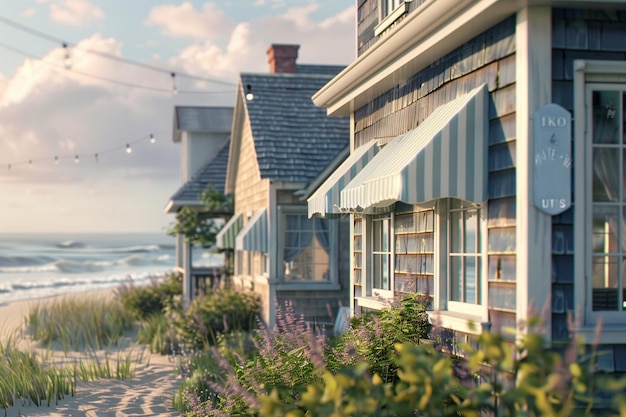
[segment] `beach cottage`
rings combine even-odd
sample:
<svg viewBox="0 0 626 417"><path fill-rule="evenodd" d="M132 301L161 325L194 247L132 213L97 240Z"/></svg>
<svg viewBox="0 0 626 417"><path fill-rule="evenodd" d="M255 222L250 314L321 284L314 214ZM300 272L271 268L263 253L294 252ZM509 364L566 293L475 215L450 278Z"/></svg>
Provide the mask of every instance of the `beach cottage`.
<svg viewBox="0 0 626 417"><path fill-rule="evenodd" d="M205 209L201 196L204 190L211 188L223 193L229 152L229 143L233 112L233 107L206 107L176 106L174 110L173 141L181 144L181 172L182 186L172 195L165 208L166 213L176 213L185 206L200 211ZM214 266L208 267L192 257L192 244L186 241L184 236L179 234L176 238L176 265L178 270L183 273L183 292L184 304L187 305L205 282L208 277L213 277L216 273Z"/></svg>
<svg viewBox="0 0 626 417"><path fill-rule="evenodd" d="M348 117L327 117L325 111L312 103L311 96L334 77L343 68L338 66L297 64L298 45L274 44L267 51L270 72L261 74L240 73L234 111L225 192L234 194L235 214L218 235L218 245L223 249L234 248L234 286L256 292L262 300L262 317L271 327L275 322L276 307L290 305L295 313L316 324L332 324L340 305L347 305L349 279L348 242L349 224L343 219L308 219L306 201L301 198L307 187L326 171L328 164L337 164L346 156L349 142ZM340 250L343 238L345 250Z"/></svg>
<svg viewBox="0 0 626 417"><path fill-rule="evenodd" d="M626 371L626 81L626 1L405 0L357 0L357 59L313 96L313 101L333 116L351 117L351 156L309 199L310 215L349 214L351 221L351 308L354 314L380 309L399 294L419 292L430 297L434 319L453 334L454 341L466 341L485 328L516 331L518 323L538 314L546 320L548 336L555 342L569 338L568 317L573 316L576 331L590 344L600 319L604 323L599 339L604 349L599 365L602 370Z"/></svg>

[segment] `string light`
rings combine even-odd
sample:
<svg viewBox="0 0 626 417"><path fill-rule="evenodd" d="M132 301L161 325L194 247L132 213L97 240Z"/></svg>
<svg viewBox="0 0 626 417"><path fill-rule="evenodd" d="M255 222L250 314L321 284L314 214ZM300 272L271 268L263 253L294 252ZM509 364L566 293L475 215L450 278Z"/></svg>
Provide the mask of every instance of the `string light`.
<svg viewBox="0 0 626 417"><path fill-rule="evenodd" d="M63 43L62 46L64 50L64 66L67 70L71 69L72 63L70 54L68 46L66 43Z"/></svg>
<svg viewBox="0 0 626 417"><path fill-rule="evenodd" d="M168 73L172 74L172 71L167 69L132 60L104 52L82 47L78 45L74 44L32 28L2 16L0 16L0 23L11 26L14 28L53 43L61 44L66 51L66 57L70 57L70 67L71 65L71 58L69 51L70 47L75 50L78 49L84 52L128 65L131 65L155 72ZM179 72L176 72L177 76L199 81L230 86L234 87L235 83Z"/></svg>
<svg viewBox="0 0 626 417"><path fill-rule="evenodd" d="M254 94L252 93L251 86L249 83L246 88L246 100L251 101L254 99Z"/></svg>
<svg viewBox="0 0 626 417"><path fill-rule="evenodd" d="M156 137L152 132L151 134L126 142L124 145L85 154L64 155L55 155L47 157L37 158L31 158L21 162L10 162L8 161L4 162L8 171L12 172L16 166L25 165L31 167L36 163L42 162L42 164L47 161L52 161L55 165L59 165L61 161L73 158L75 164L79 164L81 157L87 157L94 158L95 162L99 162L100 156L104 154L109 154L119 152L123 149L128 154L133 153L133 147L141 142L148 142L152 144L156 143Z"/></svg>
<svg viewBox="0 0 626 417"><path fill-rule="evenodd" d="M173 93L174 95L178 94L178 89L176 83L176 75L173 71L171 74L173 89Z"/></svg>

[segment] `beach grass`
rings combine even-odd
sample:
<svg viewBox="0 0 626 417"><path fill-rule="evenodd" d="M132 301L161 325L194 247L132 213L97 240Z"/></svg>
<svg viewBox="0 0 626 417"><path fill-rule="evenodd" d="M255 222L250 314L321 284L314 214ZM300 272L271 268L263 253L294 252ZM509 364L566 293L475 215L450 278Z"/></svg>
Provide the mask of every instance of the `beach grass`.
<svg viewBox="0 0 626 417"><path fill-rule="evenodd" d="M73 297L63 297L50 302L40 303L32 307L27 317L28 330L33 339L47 346L54 342L59 342L64 351L79 351L87 348L97 350L109 346L115 346L123 335L133 327L133 320L118 300L111 298L96 299L92 297L85 298Z"/></svg>
<svg viewBox="0 0 626 417"><path fill-rule="evenodd" d="M44 300L32 306L25 320L28 335L38 343L25 346L17 332L0 341L0 409L6 409L14 405L34 404L38 406L55 404L66 396L75 394L77 381L81 380L87 382L102 379L127 379L135 377L136 365L148 361L144 357L145 347L121 345L120 340L133 326L133 322L118 300L110 297L97 298L91 297L62 297L54 300Z"/></svg>
<svg viewBox="0 0 626 417"><path fill-rule="evenodd" d="M58 368L49 366L34 349L26 350L17 348L16 340L11 338L0 343L0 407L7 408L13 405L16 400L24 400L29 401L38 406L43 404L50 405L52 401L57 401L68 395L74 395L76 384L74 373L71 367L64 367Z"/></svg>

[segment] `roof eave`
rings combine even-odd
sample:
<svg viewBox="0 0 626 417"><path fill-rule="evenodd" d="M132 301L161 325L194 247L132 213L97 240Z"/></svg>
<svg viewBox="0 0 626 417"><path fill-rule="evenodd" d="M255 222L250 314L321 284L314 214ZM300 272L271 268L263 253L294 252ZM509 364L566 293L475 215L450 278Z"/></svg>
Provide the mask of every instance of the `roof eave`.
<svg viewBox="0 0 626 417"><path fill-rule="evenodd" d="M409 14L388 34L378 41L315 94L312 98L316 106L326 108L329 115L348 115L355 110L396 85L398 81L406 78L424 68L434 61L483 31L526 6L556 6L583 7L592 4L596 7L626 5L626 0L594 2L586 0L432 0L424 3L420 8Z"/></svg>

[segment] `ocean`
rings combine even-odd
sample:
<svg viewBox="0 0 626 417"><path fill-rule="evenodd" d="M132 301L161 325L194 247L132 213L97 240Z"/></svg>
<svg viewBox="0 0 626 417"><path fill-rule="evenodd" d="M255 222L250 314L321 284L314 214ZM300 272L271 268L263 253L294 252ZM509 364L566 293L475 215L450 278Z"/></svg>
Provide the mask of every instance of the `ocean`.
<svg viewBox="0 0 626 417"><path fill-rule="evenodd" d="M0 304L14 301L35 299L57 295L103 289L115 288L131 281L136 285L145 285L155 280L159 280L175 270L175 243L174 238L165 234L132 233L134 234L8 234L0 235ZM196 249L193 253L194 264L208 266L220 265L222 257L201 249Z"/></svg>

